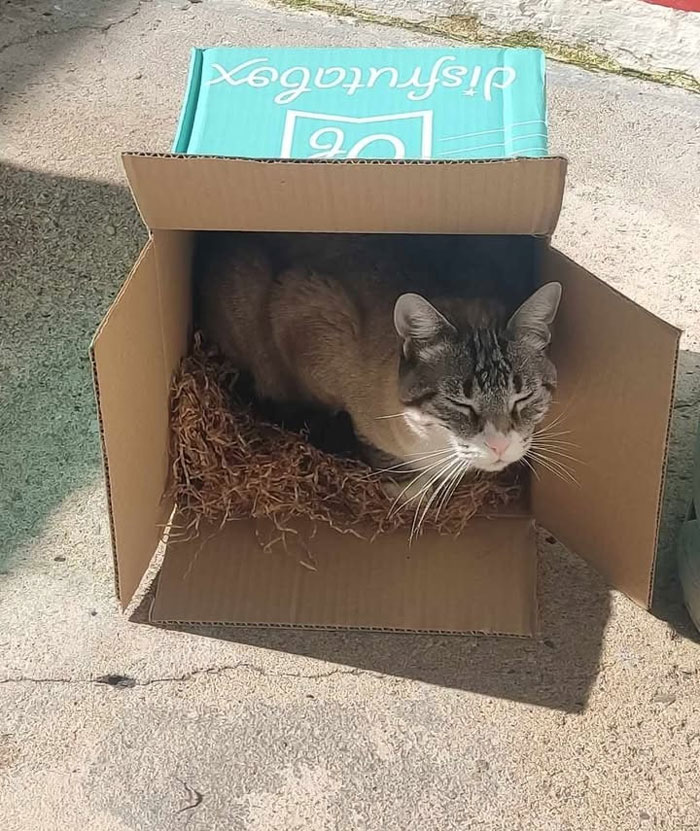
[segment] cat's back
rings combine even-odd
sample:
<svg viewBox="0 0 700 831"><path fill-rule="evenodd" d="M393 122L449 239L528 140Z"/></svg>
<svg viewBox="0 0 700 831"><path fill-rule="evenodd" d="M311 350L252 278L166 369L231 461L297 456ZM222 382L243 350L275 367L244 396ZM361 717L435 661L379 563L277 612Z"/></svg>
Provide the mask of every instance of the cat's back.
<svg viewBox="0 0 700 831"><path fill-rule="evenodd" d="M348 260L338 248L324 250L322 246L307 246L301 238L280 250L281 237L261 234L209 234L202 238L196 261L196 320L206 339L216 345L238 367L252 374L259 397L279 401L310 401L342 409L348 379L361 370L358 348L362 321L356 297L346 290L348 271Z"/></svg>
<svg viewBox="0 0 700 831"><path fill-rule="evenodd" d="M218 345L227 356L238 363L241 368L248 368L248 355L269 333L269 321L265 312L273 280L272 263L264 246L254 238L244 235L212 232L201 236L196 253L194 269L195 281L195 323L209 341Z"/></svg>

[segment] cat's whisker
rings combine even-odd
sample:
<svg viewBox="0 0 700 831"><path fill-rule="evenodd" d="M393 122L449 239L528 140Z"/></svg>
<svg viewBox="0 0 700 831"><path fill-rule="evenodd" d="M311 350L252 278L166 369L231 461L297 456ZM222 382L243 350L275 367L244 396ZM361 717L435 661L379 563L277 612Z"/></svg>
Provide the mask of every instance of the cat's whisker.
<svg viewBox="0 0 700 831"><path fill-rule="evenodd" d="M416 532L416 524L420 507L422 503L425 494L424 491L416 507L411 529L409 536L409 549L412 545Z"/></svg>
<svg viewBox="0 0 700 831"><path fill-rule="evenodd" d="M546 452L549 451L563 455L573 454L574 450L580 449L579 445L573 445L570 443L565 443L555 442L537 439L531 439L529 446ZM572 455L571 457L573 461L581 462L582 461Z"/></svg>
<svg viewBox="0 0 700 831"><path fill-rule="evenodd" d="M418 538L421 534L422 527L426 516L432 504L448 480L442 478L436 487L432 487L432 491L428 496L427 501L418 519L418 514L420 511L420 504L418 505L414 519L415 533L411 533L413 538Z"/></svg>
<svg viewBox="0 0 700 831"><path fill-rule="evenodd" d="M530 461L528 460L527 456L523 456L520 460L529 468L538 481L540 479L539 475L537 471Z"/></svg>
<svg viewBox="0 0 700 831"><path fill-rule="evenodd" d="M572 470L562 463L549 457L543 455L535 451L529 450L528 454L532 459L558 477L565 481L578 485L580 484L574 475Z"/></svg>
<svg viewBox="0 0 700 831"><path fill-rule="evenodd" d="M443 466L438 469L432 476L429 481L425 483L417 493L412 495L404 504L408 504L416 499L420 497L419 505L425 495L436 481L443 477L445 470L445 463L442 463Z"/></svg>
<svg viewBox="0 0 700 831"><path fill-rule="evenodd" d="M580 449L580 445L575 444L572 442L556 440L552 440L540 437L534 437L530 439L530 444L546 447L551 447L557 449L563 449L567 452L569 452L573 449Z"/></svg>
<svg viewBox="0 0 700 831"><path fill-rule="evenodd" d="M446 491L440 503L437 508L436 515L436 521L442 510L452 497L459 486L464 476L470 467L470 463L468 460L464 460L452 478L452 482Z"/></svg>
<svg viewBox="0 0 700 831"><path fill-rule="evenodd" d="M420 498L417 504L412 524L411 530L409 536L409 548L412 544L416 533L416 526L420 509L422 503L426 493L429 488L431 483L429 483L427 487L425 487L419 492Z"/></svg>
<svg viewBox="0 0 700 831"><path fill-rule="evenodd" d="M551 432L557 426L561 427L566 419L570 415L572 410L576 403L576 394L578 390L578 386L572 393L566 407L560 412L549 422L537 432L540 434ZM552 404L557 404L559 401L553 401ZM572 432L568 430L564 432Z"/></svg>
<svg viewBox="0 0 700 831"><path fill-rule="evenodd" d="M546 462L542 460L538 459L534 459L535 463L539 465L567 484L569 484L573 481L571 479L560 471L552 467Z"/></svg>
<svg viewBox="0 0 700 831"><path fill-rule="evenodd" d="M473 468L471 459L467 458L462 460L461 464L451 476L451 480L436 510L435 519L437 520L442 510L448 503L458 488L466 474ZM476 479L481 478L484 472L478 468L473 470Z"/></svg>
<svg viewBox="0 0 700 831"><path fill-rule="evenodd" d="M555 431L543 430L535 430L533 433L534 436L563 440L559 437L564 436L568 436L572 434L574 430L559 430Z"/></svg>
<svg viewBox="0 0 700 831"><path fill-rule="evenodd" d="M575 465L583 464L583 460L565 451L563 451L557 448L545 447L538 445L531 445L531 449L546 456L551 456L555 458L565 459Z"/></svg>
<svg viewBox="0 0 700 831"><path fill-rule="evenodd" d="M442 473L442 481L434 489L422 513L418 523L417 533L420 534L423 523L432 503L433 503L443 489L446 489L451 484L452 478L452 474L462 465L462 460L458 458L451 463Z"/></svg>
<svg viewBox="0 0 700 831"><path fill-rule="evenodd" d="M541 461L543 460L570 473L574 472L563 462L562 462L543 451L531 448L529 453L532 457Z"/></svg>
<svg viewBox="0 0 700 831"><path fill-rule="evenodd" d="M535 431L535 435L560 435L564 433L570 433L570 430L563 431L555 428L561 428L564 424L559 420L555 420Z"/></svg>
<svg viewBox="0 0 700 831"><path fill-rule="evenodd" d="M407 461L402 462L394 466L388 468L375 470L368 474L367 478L379 476L383 474L395 472L403 474L416 473L421 473L427 470L430 470L432 466L426 467L416 467L422 462L433 462L431 461L444 462L449 461L454 451L449 451L432 453ZM449 453L451 455L446 458L444 458Z"/></svg>
<svg viewBox="0 0 700 831"><path fill-rule="evenodd" d="M571 407L570 407L560 413L553 419L544 426L538 432L542 433L549 432L557 426L561 426L565 418L569 415Z"/></svg>
<svg viewBox="0 0 700 831"><path fill-rule="evenodd" d="M453 497L459 488L466 475L470 472L471 465L466 463L460 471L447 495L439 507L437 516ZM476 478L481 478L477 476Z"/></svg>
<svg viewBox="0 0 700 831"><path fill-rule="evenodd" d="M375 420L380 420L398 418L407 416L407 412L401 412L393 414L375 417Z"/></svg>
<svg viewBox="0 0 700 831"><path fill-rule="evenodd" d="M554 432L545 429L543 430L535 430L533 434L534 436L542 435L546 435L552 437L572 434L575 431L571 430L567 430Z"/></svg>
<svg viewBox="0 0 700 831"><path fill-rule="evenodd" d="M447 491L452 481L452 475L448 478L442 480L434 490L424 509L418 524L418 536L422 533L423 526L427 515L434 502L435 504L439 496L444 495Z"/></svg>
<svg viewBox="0 0 700 831"><path fill-rule="evenodd" d="M469 474L474 477L475 480L479 480L483 479L486 474L483 470L473 467L469 461L465 466L456 485L454 491L459 486L466 475Z"/></svg>
<svg viewBox="0 0 700 831"><path fill-rule="evenodd" d="M420 527L419 512L424 499L429 492L433 484L443 476L444 469L441 469L423 486L419 492L407 500L406 505L415 499L419 497L415 512L411 530L409 537L409 546L413 540L415 538Z"/></svg>
<svg viewBox="0 0 700 831"><path fill-rule="evenodd" d="M557 448L553 447L544 446L532 443L531 448L537 451L566 459L577 464L585 464L582 460L566 452L562 451Z"/></svg>
<svg viewBox="0 0 700 831"><path fill-rule="evenodd" d="M445 464L446 464L446 461L441 459L422 471L416 476L411 478L409 482L394 500L389 510L388 515L389 519L397 510L400 510L412 500L414 496L404 502L401 500L405 493L413 486L425 475L436 468Z"/></svg>
<svg viewBox="0 0 700 831"><path fill-rule="evenodd" d="M435 516L435 520L437 520L442 509L449 500L451 493L453 493L456 486L460 480L460 473L463 469L463 462L450 477L447 485L444 489L441 497L436 506Z"/></svg>
<svg viewBox="0 0 700 831"><path fill-rule="evenodd" d="M565 456L569 456L573 462L582 462L572 453L579 448L571 448L567 446L552 445L538 442L533 442L529 445L537 450L541 450L544 452L550 452Z"/></svg>
<svg viewBox="0 0 700 831"><path fill-rule="evenodd" d="M569 438L562 438L562 436L570 434L565 432L551 434L534 432L531 436L531 440L556 444L577 446L576 443Z"/></svg>
<svg viewBox="0 0 700 831"><path fill-rule="evenodd" d="M450 453L455 452L451 450L447 451L442 451L427 453L410 460L401 462L396 465L387 468L374 470L367 475L366 478L371 478L379 476L383 474L397 471L410 472L421 472L420 468L416 469L415 465L423 461L426 461L435 457L444 455L449 452Z"/></svg>
<svg viewBox="0 0 700 831"><path fill-rule="evenodd" d="M571 430L566 430L565 432L559 433L538 433L536 432L532 434L533 439L555 442L559 444L571 444L577 447L576 442L571 441L571 439L563 439L558 437L571 434Z"/></svg>
<svg viewBox="0 0 700 831"><path fill-rule="evenodd" d="M454 447L447 447L442 449L431 452L425 455L435 455L452 453L456 452ZM410 458L423 455L424 454L418 453L413 454L407 454L407 457Z"/></svg>

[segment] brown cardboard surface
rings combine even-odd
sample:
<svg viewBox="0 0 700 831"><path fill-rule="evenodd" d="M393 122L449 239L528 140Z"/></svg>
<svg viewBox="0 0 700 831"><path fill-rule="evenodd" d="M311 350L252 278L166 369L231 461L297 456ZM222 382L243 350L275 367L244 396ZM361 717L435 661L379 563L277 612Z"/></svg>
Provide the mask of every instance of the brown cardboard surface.
<svg viewBox="0 0 700 831"><path fill-rule="evenodd" d="M189 261L186 250L189 235L180 234L163 240L156 257L153 241L148 243L95 335L92 352L102 436L118 594L122 605L127 605L152 557L173 505L163 498L168 469L169 411L169 390L171 375L184 350L189 315ZM159 281L158 264L167 271Z"/></svg>
<svg viewBox="0 0 700 831"><path fill-rule="evenodd" d="M644 606L650 603L667 443L679 331L637 305L552 248L543 254L543 281L559 280L564 288L553 341L553 358L559 370L558 402L562 418L552 432L571 431L561 438L579 445L566 451L582 462L560 459L572 467L579 485L568 484L545 470L532 483L532 503L536 518L569 547L592 563L613 585Z"/></svg>
<svg viewBox="0 0 700 831"><path fill-rule="evenodd" d="M268 161L132 154L124 154L123 160L129 183L145 223L152 229L463 233L485 233L549 235L554 231L561 207L566 165L563 158L517 159L482 162L408 162Z"/></svg>
<svg viewBox="0 0 700 831"><path fill-rule="evenodd" d="M157 265L158 290L161 313L160 318L165 365L168 372L168 388L170 385L171 375L190 346L192 333L192 309L191 266L194 243L194 234L165 231L153 231L152 234Z"/></svg>
<svg viewBox="0 0 700 831"><path fill-rule="evenodd" d="M189 345L191 321L190 268L192 235L176 229L194 229L549 234L555 226L561 203L565 164L560 158L456 163L306 163L127 155L124 161L138 204L153 235L95 337L93 353L120 600L127 604L150 561L172 506L162 500L168 469L168 400L171 375ZM313 569L299 564L309 553L261 549L253 521L230 523L217 535L168 544L152 611L153 621L440 632L487 632L522 635L534 632L536 613L536 556L532 520L513 507L511 516L476 519L458 540L427 534L410 548L402 534L381 538L370 544L320 526L312 542ZM571 451L577 485L569 485L544 470L532 483L532 506L536 517L572 549L589 560L611 583L645 606L649 602L679 333L543 243L541 280L560 280L565 288L552 348L561 381L557 397L563 416L558 428L578 446Z"/></svg>
<svg viewBox="0 0 700 831"><path fill-rule="evenodd" d="M207 538L168 545L150 618L155 622L190 622L301 627L424 631L454 633L476 631L520 635L533 634L536 626L536 549L532 519L527 518L475 519L459 539L427 534L409 548L406 534L389 535L370 543L320 525L312 543L315 571L299 563L309 555L277 545L268 553L260 546L252 520L231 523Z"/></svg>

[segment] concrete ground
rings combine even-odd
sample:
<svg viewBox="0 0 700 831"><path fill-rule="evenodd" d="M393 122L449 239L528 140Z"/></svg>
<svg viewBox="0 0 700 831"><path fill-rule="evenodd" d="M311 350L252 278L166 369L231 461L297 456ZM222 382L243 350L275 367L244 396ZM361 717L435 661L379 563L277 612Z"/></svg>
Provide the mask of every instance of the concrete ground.
<svg viewBox="0 0 700 831"><path fill-rule="evenodd" d="M673 542L689 491L689 451L700 397L700 133L700 98L681 91L552 65L548 77L553 149L571 156L570 182L556 244L635 299L684 328L655 616L608 589L591 569L542 534L542 637L535 640L220 630L164 631L123 618L115 602L87 353L89 339L145 236L124 184L117 153L122 149L167 150L174 131L191 44L398 45L436 42L411 33L271 7L257 0L205 0L201 3L14 0L3 4L0 31L0 206L0 814L4 831L171 829L288 831L570 829L697 829L700 825L700 648L679 601L672 563Z"/></svg>
<svg viewBox="0 0 700 831"><path fill-rule="evenodd" d="M369 14L406 21L441 32L475 32L478 37L488 42L493 34L510 38L509 44L539 45L553 56L572 56L576 62L591 66L634 70L666 78L674 83L697 85L700 81L700 15L667 6L682 6L684 0L664 0L662 5L640 0L497 0L354 0L350 5L353 14ZM342 6L342 0L281 0L291 5Z"/></svg>

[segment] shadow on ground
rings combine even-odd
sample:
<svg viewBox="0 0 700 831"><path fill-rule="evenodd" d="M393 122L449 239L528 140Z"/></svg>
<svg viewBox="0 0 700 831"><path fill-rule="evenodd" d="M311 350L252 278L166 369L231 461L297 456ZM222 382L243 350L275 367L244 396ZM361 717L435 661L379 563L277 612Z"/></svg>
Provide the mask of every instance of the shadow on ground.
<svg viewBox="0 0 700 831"><path fill-rule="evenodd" d="M0 463L2 470L0 493L0 554L7 569L26 541L37 535L47 517L69 493L99 475L99 447L88 356L91 336L146 236L127 190L107 184L62 178L0 164L0 198L5 209L0 230L0 255L5 268L0 286ZM597 672L603 633L611 607L606 585L591 569L543 535L541 574L542 637L537 640L219 628L190 626L184 631L317 658L369 671L575 712L584 708ZM695 411L693 406L700 356L685 352L681 358L670 465L671 486L667 490L659 572L660 614L679 632L690 637L692 633L674 587L673 546L689 491L690 459ZM144 605L134 619L145 621Z"/></svg>
<svg viewBox="0 0 700 831"><path fill-rule="evenodd" d="M0 54L5 53L12 61L0 77L0 100L13 94L22 96L31 94L32 85L46 82L46 73L61 63L62 55L69 50L74 39L84 36L85 31L104 32L135 15L141 6L143 0L63 0L59 3L54 0L4 0L0 14L2 25L0 29ZM40 43L40 48L30 53L24 46L34 42ZM67 65L66 71L80 73L80 67Z"/></svg>
<svg viewBox="0 0 700 831"><path fill-rule="evenodd" d="M39 532L45 519L68 494L100 475L99 435L93 399L88 347L91 336L128 270L145 235L127 188L46 175L0 164L0 260L2 267L0 294L0 569L8 569L26 541Z"/></svg>
<svg viewBox="0 0 700 831"><path fill-rule="evenodd" d="M47 516L74 490L99 475L99 447L88 354L89 340L141 246L145 235L127 189L104 184L50 176L6 165L0 167L0 196L5 210L0 235L0 250L6 267L0 287L0 329L2 333L0 403L0 457L3 469L0 502L2 568L11 568L24 543L39 533ZM609 609L608 593L601 579L581 563L548 543L542 569L544 639L534 640L251 630L206 630L192 626L189 631L319 658L363 669L570 710L581 709L595 677L602 636Z"/></svg>
<svg viewBox="0 0 700 831"><path fill-rule="evenodd" d="M541 533L540 592L541 636L537 639L520 639L294 631L245 628L187 626L175 628L198 634L311 657L371 671L572 712L584 709L598 670L603 634L610 611L610 595L601 577L578 558L563 550L551 537ZM700 354L684 351L679 358L678 378L669 449L668 476L662 515L653 613L668 623L679 635L700 641L684 607L677 575L675 552L677 534L686 513L692 475L692 461L700 385ZM146 604L142 604L134 619L145 621Z"/></svg>
<svg viewBox="0 0 700 831"><path fill-rule="evenodd" d="M540 572L540 606L542 634L538 639L339 632L247 628L187 626L169 627L182 631L311 657L368 671L573 712L583 711L597 673L604 628L610 612L610 595L601 578L577 558L563 551L557 544L544 541ZM148 603L143 603L133 618L145 622Z"/></svg>
<svg viewBox="0 0 700 831"><path fill-rule="evenodd" d="M684 607L676 560L676 549L678 534L682 523L686 516L692 493L693 457L700 405L700 353L682 350L679 356L676 396L671 427L667 473L658 550L653 612L659 618L667 622L678 634L700 643L700 633L694 626Z"/></svg>

